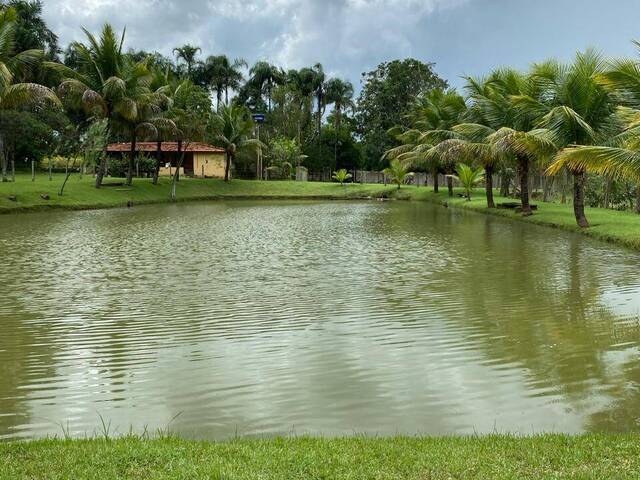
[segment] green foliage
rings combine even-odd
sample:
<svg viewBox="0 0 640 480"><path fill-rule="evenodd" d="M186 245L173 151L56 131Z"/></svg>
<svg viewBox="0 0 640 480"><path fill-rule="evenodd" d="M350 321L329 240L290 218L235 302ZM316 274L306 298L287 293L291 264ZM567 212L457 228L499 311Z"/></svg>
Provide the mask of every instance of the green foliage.
<svg viewBox="0 0 640 480"><path fill-rule="evenodd" d="M229 180L230 167L233 163L238 152L245 150L257 152L258 149L265 147L263 143L251 137L253 130L253 122L249 110L245 107L232 104L222 106L217 113L212 116L211 123L213 134L213 140L215 144L225 149L226 154L225 171L225 181Z"/></svg>
<svg viewBox="0 0 640 480"><path fill-rule="evenodd" d="M352 178L352 175L345 169L341 169L333 172L332 178L336 181L340 183L342 186L348 180Z"/></svg>
<svg viewBox="0 0 640 480"><path fill-rule="evenodd" d="M435 88L445 89L448 84L433 71L434 64L426 64L414 59L406 59L382 63L374 70L363 74L363 88L359 96L356 109L357 133L362 137L367 168L378 169L383 165L382 160L383 153L398 144L387 134L388 130L396 126L410 127L410 122L406 115L412 105L420 95L424 94Z"/></svg>
<svg viewBox="0 0 640 480"><path fill-rule="evenodd" d="M23 111L4 111L0 117L0 134L4 139L5 154L11 159L15 160L18 167L32 160L39 161L44 157L54 152L57 140L55 131L52 126L60 128L60 125L46 123L46 116Z"/></svg>
<svg viewBox="0 0 640 480"><path fill-rule="evenodd" d="M275 176L281 178L290 178L294 172L294 167L300 165L307 157L302 152L301 148L298 144L295 139L288 139L285 137L279 137L272 140L268 147L267 157L269 162L270 177Z"/></svg>
<svg viewBox="0 0 640 480"><path fill-rule="evenodd" d="M398 160L394 158L390 163L389 167L385 168L383 172L388 178L390 182L396 184L398 191L401 187L401 185L405 183L407 179L413 176L413 172L408 172L405 166Z"/></svg>
<svg viewBox="0 0 640 480"><path fill-rule="evenodd" d="M474 168L462 163L461 163L456 166L456 175L453 176L460 182L464 190L465 196L469 202L471 199L471 194L475 186L484 179L482 167Z"/></svg>

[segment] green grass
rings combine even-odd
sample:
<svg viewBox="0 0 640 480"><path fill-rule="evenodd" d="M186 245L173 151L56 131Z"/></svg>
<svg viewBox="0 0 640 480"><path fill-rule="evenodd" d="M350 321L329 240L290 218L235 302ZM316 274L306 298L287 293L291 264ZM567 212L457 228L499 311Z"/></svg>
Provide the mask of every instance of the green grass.
<svg viewBox="0 0 640 480"><path fill-rule="evenodd" d="M435 202L458 208L464 208L535 224L549 226L582 233L594 238L640 250L640 215L633 212L616 211L608 209L596 208L586 208L586 214L591 226L587 229L580 229L576 224L572 205L553 202L532 201L539 209L527 218L510 210L487 208L484 190L480 189L475 190L471 202L457 196L449 198L446 189L437 194L433 193L431 188L424 188L408 187L402 189L397 198ZM507 198L496 196L494 202L513 202L514 198ZM457 194L462 191L456 190Z"/></svg>
<svg viewBox="0 0 640 480"><path fill-rule="evenodd" d="M559 435L545 435L520 438L504 436L430 438L373 438L357 437L336 439L306 438L251 440L245 439L226 442L194 442L170 438L151 440L124 438L116 440L47 440L24 443L0 443L0 479L225 479L230 480L253 479L401 479L405 480L448 479L640 479L640 436L587 435L575 437Z"/></svg>
<svg viewBox="0 0 640 480"><path fill-rule="evenodd" d="M57 194L64 178L62 174L55 175L51 182L44 173L37 176L34 183L29 175L17 175L16 182L0 183L0 212L54 208L81 209L119 207L126 206L129 201L134 204L144 204L166 202L170 201L170 191L171 179L161 178L158 185L153 185L150 179L134 179L132 187L123 186L95 188L93 179L90 175L80 179L78 175L71 176L62 197ZM344 187L333 183L305 182L261 182L242 180L234 180L228 183L220 180L181 178L177 188L177 197L178 201L229 198L317 198L332 199L351 198L370 195L377 196L393 188L376 185L352 185ZM123 179L106 178L105 183L122 183ZM49 194L50 200L41 199L41 194ZM11 195L16 195L16 201L8 200Z"/></svg>
<svg viewBox="0 0 640 480"><path fill-rule="evenodd" d="M587 207L587 216L592 226L582 231L576 225L571 205L537 202L539 209L533 216L525 218L508 210L487 210L483 191L478 188L471 202L459 197L449 198L444 187L439 194L434 194L431 188L405 186L399 191L393 186L350 184L344 187L335 183L270 181L261 182L242 180L236 180L226 183L220 180L183 178L178 185L177 196L179 201L229 198L314 199L347 199L384 196L401 199L446 203L451 207L465 208L537 224L577 231L598 239L616 243L640 250L640 216L631 212L623 212ZM55 208L77 209L123 207L130 201L133 205L169 202L170 179L162 178L157 186L152 185L150 179L135 179L133 187L105 187L97 191L93 185L93 178L86 176L81 180L76 174L70 178L64 196L58 196L57 192L63 180L63 175L56 175L53 181L49 181L46 174L40 173L34 183L28 175L18 175L15 183L0 183L0 213ZM50 200L43 200L40 194L49 194ZM496 197L496 202L514 200ZM107 179L107 183L123 181L116 179ZM9 200L10 195L16 195L16 201Z"/></svg>

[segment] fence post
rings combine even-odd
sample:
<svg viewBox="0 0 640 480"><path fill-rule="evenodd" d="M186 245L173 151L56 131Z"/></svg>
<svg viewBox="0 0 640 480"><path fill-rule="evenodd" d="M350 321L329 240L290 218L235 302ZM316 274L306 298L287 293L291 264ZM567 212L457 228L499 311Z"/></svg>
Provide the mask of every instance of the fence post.
<svg viewBox="0 0 640 480"><path fill-rule="evenodd" d="M32 182L35 182L35 162L33 159L31 162L32 178Z"/></svg>
<svg viewBox="0 0 640 480"><path fill-rule="evenodd" d="M50 156L49 159L48 169L49 173L49 181L52 181L52 162Z"/></svg>
<svg viewBox="0 0 640 480"><path fill-rule="evenodd" d="M202 173L202 177L204 180L205 176L205 168L203 163L201 166Z"/></svg>

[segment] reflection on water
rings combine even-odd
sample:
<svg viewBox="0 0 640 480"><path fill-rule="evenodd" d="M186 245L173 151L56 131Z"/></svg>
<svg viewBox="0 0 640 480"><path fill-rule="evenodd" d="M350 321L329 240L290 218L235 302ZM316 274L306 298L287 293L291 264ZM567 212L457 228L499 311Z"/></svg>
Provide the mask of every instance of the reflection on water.
<svg viewBox="0 0 640 480"><path fill-rule="evenodd" d="M526 433L544 431L640 431L640 255L563 232L417 203L346 203L226 202L222 203L157 206L125 210L37 214L0 217L1 300L0 305L0 438L11 439L62 433L60 423L74 434L92 433L102 417L120 432L167 427L185 436L219 439L239 434L323 433L434 434L503 431Z"/></svg>

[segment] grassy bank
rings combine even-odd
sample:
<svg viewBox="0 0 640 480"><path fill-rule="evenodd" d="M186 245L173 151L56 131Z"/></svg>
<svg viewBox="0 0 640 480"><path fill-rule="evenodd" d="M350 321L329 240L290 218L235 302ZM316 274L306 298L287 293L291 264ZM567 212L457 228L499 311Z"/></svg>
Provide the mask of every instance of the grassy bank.
<svg viewBox="0 0 640 480"><path fill-rule="evenodd" d="M18 175L15 182L0 183L0 212L54 208L80 209L121 207L132 201L134 205L166 202L170 200L171 179L161 178L158 185L153 185L150 179L135 179L131 187L116 184L122 183L123 179L106 179L106 185L100 189L94 188L94 179L88 175L81 179L77 175L71 176L62 197L57 194L64 179L63 175L54 175L53 181L49 181L46 174L39 174L33 183L29 175ZM181 178L177 188L177 197L178 201L230 198L311 198L330 199L353 198L372 195L376 196L393 188L376 185L352 185L345 187L331 183L307 182L262 182L237 180L227 183L220 180ZM49 200L44 200L40 195L49 195ZM15 201L10 200L9 196L16 196Z"/></svg>
<svg viewBox="0 0 640 480"><path fill-rule="evenodd" d="M464 208L514 219L530 223L564 229L581 233L597 239L626 246L640 251L640 215L633 212L596 208L586 208L586 215L590 223L590 227L586 229L580 229L576 224L572 205L552 202L532 201L539 208L532 216L526 217L515 213L511 210L497 209L487 209L483 190L478 189L469 201L456 195L451 199L445 189L437 194L433 193L431 188L413 188L404 188L395 196L403 198L414 200L435 202L458 208ZM496 196L494 202L513 202L515 199Z"/></svg>
<svg viewBox="0 0 640 480"><path fill-rule="evenodd" d="M482 190L478 190L471 203L460 197L449 198L445 188L438 194L434 194L431 188L407 186L398 191L392 186L351 184L344 187L334 183L273 181L265 182L234 180L228 183L219 180L183 178L178 185L177 196L179 201L234 198L346 199L387 196L403 199L447 204L451 207L465 208L528 222L576 231L598 239L616 243L640 250L640 216L631 212L621 212L596 208L587 208L586 212L591 225L590 229L580 230L576 225L571 205L537 202L539 209L533 216L524 218L509 210L487 209ZM63 180L63 175L57 175L50 182L45 174L39 174L33 183L29 175L18 175L15 183L0 183L0 213L56 208L77 209L123 207L130 201L134 205L169 202L170 182L169 178L162 178L157 186L152 185L150 179L135 179L133 187L117 186L106 186L99 190L93 187L93 178L86 176L81 180L76 174L69 181L64 196L58 196L57 192ZM117 179L107 179L107 183L122 182ZM496 197L497 202L514 200ZM47 201L40 195L50 195ZM9 200L10 196L15 196L15 201Z"/></svg>
<svg viewBox="0 0 640 480"><path fill-rule="evenodd" d="M145 440L136 439L68 441L49 440L24 443L0 444L0 479L227 479L422 479L600 479L604 478L635 479L640 477L640 439L636 436L616 436L592 435L576 437L546 435L526 438L495 436L467 438L360 438L329 439L309 438L257 440L238 440L219 443L186 441L177 439Z"/></svg>

